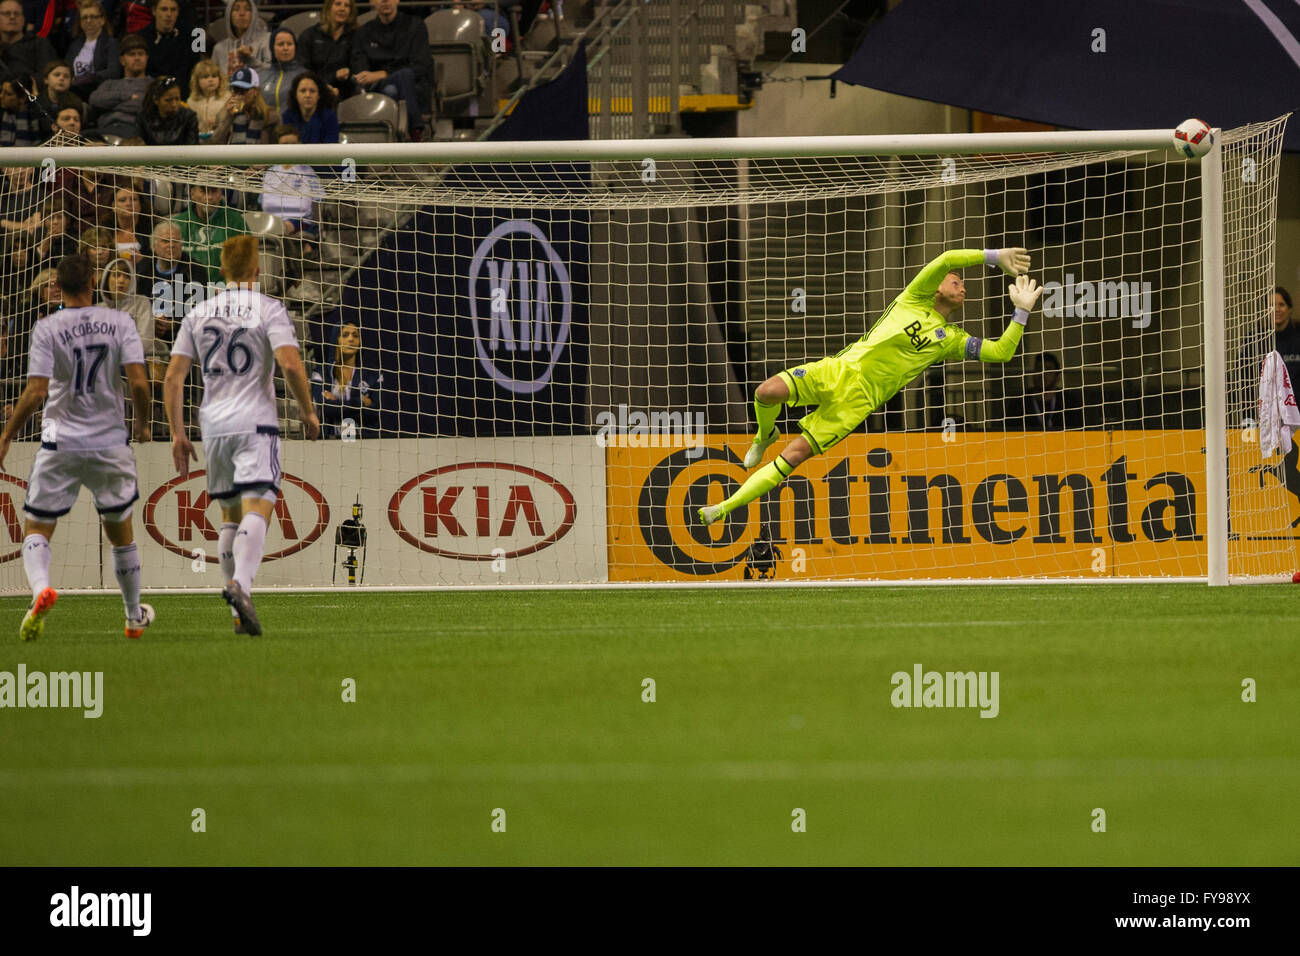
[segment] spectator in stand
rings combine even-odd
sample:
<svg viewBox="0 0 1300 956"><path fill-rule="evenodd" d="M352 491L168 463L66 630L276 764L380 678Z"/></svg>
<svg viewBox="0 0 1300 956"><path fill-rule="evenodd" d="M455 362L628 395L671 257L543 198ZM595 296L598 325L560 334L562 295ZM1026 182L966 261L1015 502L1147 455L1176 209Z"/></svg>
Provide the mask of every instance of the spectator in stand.
<svg viewBox="0 0 1300 956"><path fill-rule="evenodd" d="M262 97L256 71L243 67L231 78L230 85L231 93L220 115L211 140L215 144L245 145L269 143L275 119Z"/></svg>
<svg viewBox="0 0 1300 956"><path fill-rule="evenodd" d="M299 141L305 143L338 143L340 139L340 129L333 96L330 88L322 83L319 77L312 73L303 73L296 78L291 91L290 104L282 115L283 122L297 130Z"/></svg>
<svg viewBox="0 0 1300 956"><path fill-rule="evenodd" d="M136 277L134 267L128 259L118 257L112 259L103 270L98 286L101 298L96 304L126 312L134 319L142 344L146 359L153 355L155 347L154 317L149 299L136 292Z"/></svg>
<svg viewBox="0 0 1300 956"><path fill-rule="evenodd" d="M321 438L342 438L349 430L346 422L352 422L352 434L359 438L376 436L380 426L380 391L383 380L382 372L361 368L361 335L357 324L346 322L339 328L331 362L327 367L314 370L310 376L313 398L321 419Z"/></svg>
<svg viewBox="0 0 1300 956"><path fill-rule="evenodd" d="M138 119L139 135L147 145L197 145L199 141L197 114L182 104L181 88L173 75L155 78L150 87Z"/></svg>
<svg viewBox="0 0 1300 956"><path fill-rule="evenodd" d="M280 116L292 102L290 95L295 79L304 73L304 69L297 59L297 41L291 31L282 28L277 30L271 35L272 64L268 71L261 75L261 90L265 101L276 117Z"/></svg>
<svg viewBox="0 0 1300 956"><path fill-rule="evenodd" d="M56 58L55 50L46 38L26 29L24 8L20 0L0 0L0 71L17 77L24 87L35 90L36 86L35 80L44 64Z"/></svg>
<svg viewBox="0 0 1300 956"><path fill-rule="evenodd" d="M3 190L0 194L0 238L4 239L6 250L10 249L16 237L29 238L39 229L41 222L41 206L45 198L40 184L36 183L33 168L25 166L5 166L3 172Z"/></svg>
<svg viewBox="0 0 1300 956"><path fill-rule="evenodd" d="M191 204L186 211L172 218L182 231L184 254L202 271L199 281L215 283L223 279L220 270L221 244L229 237L247 233L247 226L241 214L224 204L222 189L196 184L190 188Z"/></svg>
<svg viewBox="0 0 1300 956"><path fill-rule="evenodd" d="M43 141L41 115L34 101L29 100L23 92L20 80L13 76L0 76L0 147L10 146L23 147L34 146Z"/></svg>
<svg viewBox="0 0 1300 956"><path fill-rule="evenodd" d="M88 256L97 273L103 270L114 257L114 244L113 231L105 227L95 227L82 231L77 251Z"/></svg>
<svg viewBox="0 0 1300 956"><path fill-rule="evenodd" d="M300 278L301 269L294 270L292 266L314 257L317 251L318 228L315 217L314 202L324 198L324 191L317 175L310 165L300 164L292 166L275 165L268 168L264 174L261 204L264 211L282 220L286 231L285 256L289 274L294 278ZM276 143L284 145L297 144L299 140L298 131L291 125L283 124L275 127L273 133Z"/></svg>
<svg viewBox="0 0 1300 956"><path fill-rule="evenodd" d="M193 39L190 33L181 29L179 25L180 8L178 0L154 0L153 11L153 23L139 31L138 35L145 40L149 50L147 70L148 74L155 77L174 76L182 91L188 86L191 73L200 56L193 48Z"/></svg>
<svg viewBox="0 0 1300 956"><path fill-rule="evenodd" d="M298 39L299 59L305 69L318 75L329 86L336 100L356 94L357 88L351 74L351 44L356 28L357 12L355 0L325 0L320 13L320 21L303 31ZM304 142L312 141L304 138Z"/></svg>
<svg viewBox="0 0 1300 956"><path fill-rule="evenodd" d="M211 58L203 58L195 66L190 78L190 95L186 105L196 113L200 141L205 142L209 141L229 97L229 91L224 73Z"/></svg>
<svg viewBox="0 0 1300 956"><path fill-rule="evenodd" d="M76 252L77 242L74 236L69 234L69 218L64 208L62 200L56 196L45 200L41 210L41 221L35 244L32 248L32 263L40 268L55 267L61 259Z"/></svg>
<svg viewBox="0 0 1300 956"><path fill-rule="evenodd" d="M260 73L266 71L271 66L271 56L268 43L269 35L268 28L258 14L255 0L226 0L226 18L229 29L229 36L215 45L212 58L231 78L240 68L249 68Z"/></svg>
<svg viewBox="0 0 1300 956"><path fill-rule="evenodd" d="M52 60L43 67L42 72L40 94L36 103L42 112L43 132L47 138L55 126L58 113L65 108L75 107L83 116L86 108L84 101L75 93L71 91L72 74L70 65L65 60Z"/></svg>
<svg viewBox="0 0 1300 956"><path fill-rule="evenodd" d="M28 29L34 34L48 40L58 53L66 50L70 27L75 24L76 12L76 0L21 0Z"/></svg>
<svg viewBox="0 0 1300 956"><path fill-rule="evenodd" d="M370 0L377 17L358 28L353 38L351 64L352 76L362 89L377 91L407 105L407 125L414 141L423 140L424 114L429 105L434 83L433 63L425 25L420 19L398 12L398 0Z"/></svg>
<svg viewBox="0 0 1300 956"><path fill-rule="evenodd" d="M55 114L55 129L80 136L82 129L82 110L75 107L62 107Z"/></svg>
<svg viewBox="0 0 1300 956"><path fill-rule="evenodd" d="M56 194L62 201L70 219L69 231L80 236L84 230L97 226L101 218L106 216L111 209L114 195L111 183L95 167L83 167L76 169L62 169L56 176ZM103 145L92 142L88 145Z"/></svg>
<svg viewBox="0 0 1300 956"><path fill-rule="evenodd" d="M155 22L152 0L117 0L116 12L112 19L117 35L122 36L140 33ZM191 0L183 0L178 27L192 41L191 31L195 24L195 16Z"/></svg>
<svg viewBox="0 0 1300 956"><path fill-rule="evenodd" d="M140 195L132 185L120 184L115 191L113 210L113 247L115 256L126 259L134 264L150 254L147 217L143 214Z"/></svg>
<svg viewBox="0 0 1300 956"><path fill-rule="evenodd" d="M39 209L39 218L36 229L25 235L29 238L15 245L10 261L15 270L39 269L54 265L64 256L76 252L76 242L67 232L67 217L63 210L62 203L56 196L45 200Z"/></svg>
<svg viewBox="0 0 1300 956"><path fill-rule="evenodd" d="M59 309L62 301L55 269L49 268L41 271L35 276L19 299L12 318L5 324L3 339L4 345L0 367L3 371L4 405L0 412L0 417L7 420L18 397L25 385L28 371L30 336L36 322ZM33 423L30 431L36 435L39 426Z"/></svg>
<svg viewBox="0 0 1300 956"><path fill-rule="evenodd" d="M137 291L150 299L155 321L154 325L156 353L161 353L161 363L165 366L177 326L189 309L188 304L194 293L194 285L203 286L206 282L206 273L183 255L182 231L174 220L162 220L155 227L151 236L152 256L140 264Z"/></svg>
<svg viewBox="0 0 1300 956"><path fill-rule="evenodd" d="M1279 286L1274 289L1273 302L1273 310L1275 337L1275 348L1281 355L1292 383L1293 390L1300 389L1300 324L1294 315L1292 295L1284 288Z"/></svg>
<svg viewBox="0 0 1300 956"><path fill-rule="evenodd" d="M107 28L106 16L103 6L96 0L82 0L78 8L78 21L73 40L69 46L67 57L73 68L72 88L80 95L87 98L103 81L117 79L122 76L118 44Z"/></svg>
<svg viewBox="0 0 1300 956"><path fill-rule="evenodd" d="M122 40L120 58L124 74L122 78L106 81L90 94L90 105L101 112L95 122L96 129L102 134L126 138L136 135L136 122L151 81L145 74L148 52L145 42L139 36L128 36Z"/></svg>

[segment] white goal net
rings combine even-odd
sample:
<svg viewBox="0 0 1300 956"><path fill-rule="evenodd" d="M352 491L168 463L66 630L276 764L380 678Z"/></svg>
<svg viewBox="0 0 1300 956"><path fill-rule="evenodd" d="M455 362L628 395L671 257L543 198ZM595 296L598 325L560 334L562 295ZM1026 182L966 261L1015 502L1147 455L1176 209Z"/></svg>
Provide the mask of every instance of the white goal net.
<svg viewBox="0 0 1300 956"><path fill-rule="evenodd" d="M59 305L51 268L76 249L95 259L102 300L132 314L159 377L179 315L217 287L220 241L246 231L261 236L261 290L285 301L296 323L327 437L303 442L292 400L282 402L283 484L257 587L415 586L637 582L1217 578L1274 578L1295 571L1300 530L1300 480L1294 455L1261 455L1256 406L1261 360L1272 347L1275 206L1283 119L1222 132L1210 157L1191 163L1148 135L1058 134L1056 140L938 137L685 142L77 149L73 140L3 152L6 220L2 295L6 416L24 384L31 326ZM948 361L931 367L835 446L801 464L784 483L707 529L694 512L733 493L748 476L741 463L754 433L753 388L771 375L836 353L861 337L923 266L946 250L1027 246L1044 295L1011 362ZM165 439L136 446L140 495L135 514L146 587L218 587L217 514L200 471L178 478ZM86 495L55 534L53 583L65 588L114 586L111 558ZM19 552L25 479L41 433L33 420L0 473L0 588L26 590ZM967 301L948 321L979 337L997 339L1011 315L1006 276L982 265L964 270ZM788 441L812 407L784 407L777 424Z"/></svg>

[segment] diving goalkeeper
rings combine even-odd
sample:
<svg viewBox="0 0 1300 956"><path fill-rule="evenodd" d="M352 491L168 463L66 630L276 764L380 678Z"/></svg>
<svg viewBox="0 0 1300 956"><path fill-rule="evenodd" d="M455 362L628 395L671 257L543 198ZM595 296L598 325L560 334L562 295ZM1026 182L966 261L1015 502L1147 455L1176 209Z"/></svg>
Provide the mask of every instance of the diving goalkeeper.
<svg viewBox="0 0 1300 956"><path fill-rule="evenodd" d="M762 383L754 393L758 433L745 458L744 467L751 470L761 462L766 449L779 437L774 423L782 404L818 407L799 421L801 434L789 442L773 462L751 475L736 493L722 503L698 509L701 523L707 526L779 485L810 455L824 453L857 428L868 415L935 362L961 358L1004 363L1013 356L1042 288L1025 274L1031 262L1025 248L995 250L950 250L929 263L891 304L869 332L836 355L780 372ZM1015 309L1005 332L995 341L981 340L946 320L964 304L966 289L959 269L980 264L997 266L1017 279L1008 292Z"/></svg>

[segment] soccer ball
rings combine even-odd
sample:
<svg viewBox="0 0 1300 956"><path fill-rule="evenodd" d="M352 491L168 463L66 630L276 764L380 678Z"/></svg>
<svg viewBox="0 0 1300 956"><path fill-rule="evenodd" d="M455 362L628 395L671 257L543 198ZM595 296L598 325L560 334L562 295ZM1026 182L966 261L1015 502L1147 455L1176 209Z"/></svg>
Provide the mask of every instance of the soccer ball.
<svg viewBox="0 0 1300 956"><path fill-rule="evenodd" d="M1198 158L1205 155L1211 148L1214 142L1214 135L1210 125L1199 119L1188 119L1177 126L1172 134L1175 148L1187 158Z"/></svg>

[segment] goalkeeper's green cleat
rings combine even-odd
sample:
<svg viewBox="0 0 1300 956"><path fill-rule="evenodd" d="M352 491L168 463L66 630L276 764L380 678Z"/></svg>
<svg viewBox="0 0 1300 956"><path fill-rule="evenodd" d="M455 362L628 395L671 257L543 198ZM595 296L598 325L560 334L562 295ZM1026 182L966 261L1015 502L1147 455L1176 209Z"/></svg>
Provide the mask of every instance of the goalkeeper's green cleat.
<svg viewBox="0 0 1300 956"><path fill-rule="evenodd" d="M45 616L57 601L57 592L52 588L46 587L35 598L31 607L23 619L20 628L20 639L24 641L31 641L41 636L43 632Z"/></svg>
<svg viewBox="0 0 1300 956"><path fill-rule="evenodd" d="M709 526L725 515L720 504L719 505L707 506L700 508L698 512L700 523L705 526Z"/></svg>
<svg viewBox="0 0 1300 956"><path fill-rule="evenodd" d="M746 470L753 469L760 464L767 448L779 438L779 431L774 426L766 439L756 439L750 447L745 457L743 465Z"/></svg>

